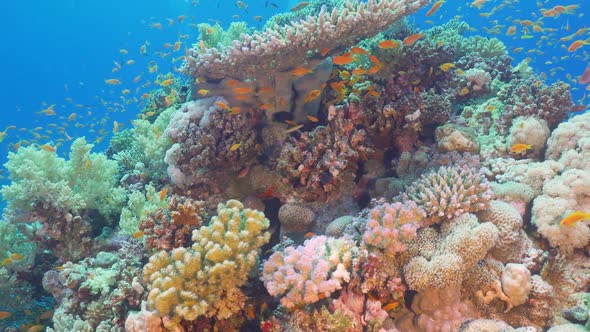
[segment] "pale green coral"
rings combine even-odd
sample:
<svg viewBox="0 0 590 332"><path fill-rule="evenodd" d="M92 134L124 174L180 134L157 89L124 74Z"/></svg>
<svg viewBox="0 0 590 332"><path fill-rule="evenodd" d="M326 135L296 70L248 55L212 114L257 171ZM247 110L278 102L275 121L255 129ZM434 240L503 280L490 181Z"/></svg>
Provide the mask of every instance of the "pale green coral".
<svg viewBox="0 0 590 332"><path fill-rule="evenodd" d="M164 111L157 117L153 123L146 120L133 120L133 127L118 134L111 144L111 148L116 152L112 158L119 162L122 173L127 174L137 173L145 175L146 181L160 182L167 178L167 165L164 160L165 153L172 145L169 138L163 134L175 109L173 106Z"/></svg>
<svg viewBox="0 0 590 332"><path fill-rule="evenodd" d="M212 26L206 23L198 24L199 35L199 39L204 42L205 47L210 48L218 48L226 46L230 46L234 40L242 41L241 35L247 33L248 31L247 23L243 22L232 22L225 32L219 23Z"/></svg>
<svg viewBox="0 0 590 332"><path fill-rule="evenodd" d="M127 206L122 209L119 224L120 229L122 234L131 236L139 230L139 225L140 219L149 213L161 208L165 209L168 207L167 200L159 200L159 196L153 186L147 184L146 189L146 195L139 191L135 191L130 194Z"/></svg>
<svg viewBox="0 0 590 332"><path fill-rule="evenodd" d="M213 317L224 320L239 311L245 302L247 296L238 288L245 284L250 272L257 262L259 248L269 240L269 233L265 231L269 226L269 221L262 212L244 208L243 204L233 199L224 204L219 204L217 211L218 215L212 218L210 224L193 231L193 246L189 248L176 248L170 252L162 251L150 257L149 263L144 267L144 278L149 285L148 305L157 310L160 315L169 317L164 324L172 330L181 320L193 320L200 316Z"/></svg>
<svg viewBox="0 0 590 332"><path fill-rule="evenodd" d="M8 209L5 214L9 219L24 218L32 212L35 204L50 206L79 214L83 209L97 210L102 216L107 218L113 214L118 213L125 199L125 193L123 189L116 186L118 166L116 162L108 159L102 154L90 153L93 145L87 144L84 138L78 138L72 144L69 161L57 156L54 152L47 151L34 146L22 147L15 153L10 152L5 166L9 172L12 183L7 186L3 186L1 192L4 198L8 203Z"/></svg>

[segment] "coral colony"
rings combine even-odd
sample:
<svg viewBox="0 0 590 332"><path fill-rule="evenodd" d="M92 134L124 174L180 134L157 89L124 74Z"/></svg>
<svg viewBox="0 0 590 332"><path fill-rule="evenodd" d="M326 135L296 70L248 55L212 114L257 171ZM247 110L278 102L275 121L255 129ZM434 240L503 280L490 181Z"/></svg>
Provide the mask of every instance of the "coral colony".
<svg viewBox="0 0 590 332"><path fill-rule="evenodd" d="M524 61L513 68L505 46L498 39L465 35L469 26L457 20L418 32L402 18L429 4L424 0L351 0L311 4L299 12L276 15L261 31L237 34L240 27L205 35L188 53L181 71L190 79L183 96L115 135L106 154L91 152L93 145L80 138L74 141L67 159L48 149L31 146L9 153L8 169L11 183L0 190L7 204L0 227L0 293L4 323L15 319L34 302L33 293L45 291L53 297L34 317L48 331L486 331L583 331L590 327L590 113L567 117L574 108L567 83L546 84ZM153 94L169 95L175 82ZM43 290L34 290L34 280L42 280Z"/></svg>

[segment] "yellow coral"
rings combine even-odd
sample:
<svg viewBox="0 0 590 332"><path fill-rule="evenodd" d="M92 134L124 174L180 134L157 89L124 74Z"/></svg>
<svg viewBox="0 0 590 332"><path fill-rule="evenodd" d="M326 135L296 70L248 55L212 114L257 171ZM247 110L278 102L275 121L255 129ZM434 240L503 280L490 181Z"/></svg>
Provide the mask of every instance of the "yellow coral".
<svg viewBox="0 0 590 332"><path fill-rule="evenodd" d="M193 244L191 248L176 248L169 253L165 251L157 253L150 258L149 262L144 268L144 278L150 287L148 306L155 309L163 316L169 316L165 327L172 329L182 320L193 320L201 315L223 319L228 318L242 307L246 298L239 288L246 282L249 273L257 261L259 248L269 240L270 234L264 231L269 227L269 222L262 212L244 208L243 204L232 199L225 204L218 204L217 216L213 217L209 225L193 232Z"/></svg>

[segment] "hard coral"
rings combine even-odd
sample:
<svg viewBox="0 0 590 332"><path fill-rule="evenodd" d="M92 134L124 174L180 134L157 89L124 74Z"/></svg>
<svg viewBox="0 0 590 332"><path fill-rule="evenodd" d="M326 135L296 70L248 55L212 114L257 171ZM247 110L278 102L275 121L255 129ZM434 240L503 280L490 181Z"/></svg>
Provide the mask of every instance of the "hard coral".
<svg viewBox="0 0 590 332"><path fill-rule="evenodd" d="M287 247L284 251L276 252L265 262L261 278L270 294L274 296L281 296L281 304L288 308L299 306L309 303L314 303L325 297L329 297L334 291L341 289L344 284L350 280L350 268L352 263L354 243L346 238L336 239L323 236L319 236L306 240L302 246L294 247Z"/></svg>
<svg viewBox="0 0 590 332"><path fill-rule="evenodd" d="M148 297L149 307L155 309L160 315L165 317L164 325L171 330L183 320L192 321L201 316L225 319L238 312L245 302L246 296L239 288L246 283L248 276L258 259L258 249L270 239L266 230L270 224L262 212L244 208L242 204L234 199L224 204L219 204L216 216L212 218L210 224L193 231L193 245L189 248L180 247L168 252L162 251L150 257L149 263L144 267L144 279L149 285L150 291Z"/></svg>
<svg viewBox="0 0 590 332"><path fill-rule="evenodd" d="M428 223L436 223L446 219L450 219L467 212L474 212L485 209L489 206L489 201L493 198L493 193L490 188L489 184L481 172L463 167L446 167L442 166L436 171L423 175L421 178L410 185L403 196L404 200L411 200L415 202L426 211Z"/></svg>

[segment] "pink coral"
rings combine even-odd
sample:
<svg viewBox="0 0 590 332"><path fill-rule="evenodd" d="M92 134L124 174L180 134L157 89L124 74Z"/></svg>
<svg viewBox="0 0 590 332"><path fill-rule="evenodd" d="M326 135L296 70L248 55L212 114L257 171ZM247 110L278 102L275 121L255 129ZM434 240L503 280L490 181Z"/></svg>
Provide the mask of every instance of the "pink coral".
<svg viewBox="0 0 590 332"><path fill-rule="evenodd" d="M368 244L384 250L386 254L393 256L397 253L405 250L407 241L412 240L416 235L416 231L421 227L427 213L413 202L410 201L402 203L398 202L391 204L384 204L373 209L367 222L367 228L363 236L363 240Z"/></svg>
<svg viewBox="0 0 590 332"><path fill-rule="evenodd" d="M353 242L345 238L341 239L330 238L323 236L319 236L306 240L302 246L294 247L288 247L283 251L274 253L264 265L261 278L270 294L274 296L281 296L281 304L289 308L309 303L314 303L325 297L329 297L332 292L342 288L343 284L350 280L350 274L349 269L352 262L352 250L354 246Z"/></svg>

